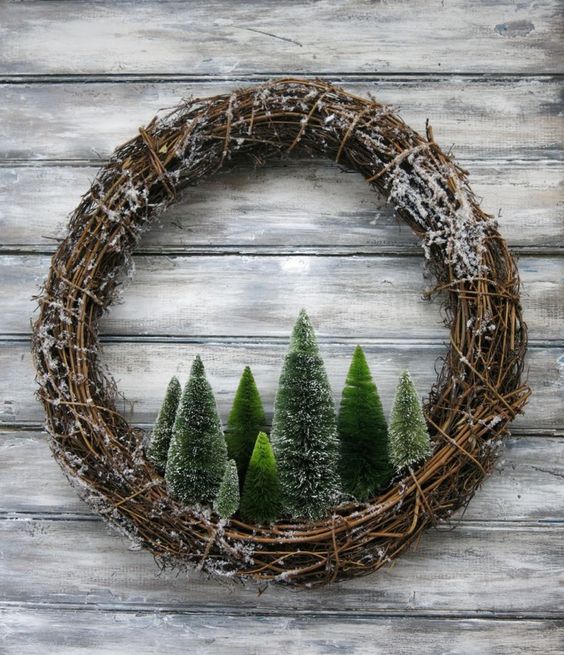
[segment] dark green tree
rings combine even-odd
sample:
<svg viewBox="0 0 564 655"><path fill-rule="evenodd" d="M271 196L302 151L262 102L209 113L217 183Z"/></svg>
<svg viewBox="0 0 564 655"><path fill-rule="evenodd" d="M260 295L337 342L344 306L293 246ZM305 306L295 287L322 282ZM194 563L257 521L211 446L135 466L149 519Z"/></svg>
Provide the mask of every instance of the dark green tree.
<svg viewBox="0 0 564 655"><path fill-rule="evenodd" d="M343 392L338 418L338 428L341 445L341 477L344 491L363 502L369 499L378 488L386 484L393 475L393 468L390 463L388 449L388 430L381 401L362 348L358 345L354 352Z"/></svg>
<svg viewBox="0 0 564 655"><path fill-rule="evenodd" d="M260 524L266 524L274 522L280 514L282 509L281 491L276 460L271 445L267 436L264 432L259 432L248 467L240 503L241 517L250 522Z"/></svg>
<svg viewBox="0 0 564 655"><path fill-rule="evenodd" d="M176 377L172 377L168 385L163 402L158 415L157 420L152 432L147 450L147 455L160 473L164 474L175 418L181 394L181 385Z"/></svg>
<svg viewBox="0 0 564 655"><path fill-rule="evenodd" d="M247 366L243 371L228 420L228 429L226 438L229 457L236 461L241 489L244 482L248 466L255 444L259 432L265 429L266 419L263 406L251 369Z"/></svg>
<svg viewBox="0 0 564 655"><path fill-rule="evenodd" d="M190 376L181 397L173 429L165 473L165 478L172 494L187 504L211 502L216 497L224 474L227 458L227 449L212 389L206 377L204 366L199 356L195 357Z"/></svg>
<svg viewBox="0 0 564 655"><path fill-rule="evenodd" d="M227 463L224 475L220 485L217 497L214 501L214 508L221 518L227 519L233 515L238 510L240 501L239 483L236 462L231 458Z"/></svg>
<svg viewBox="0 0 564 655"><path fill-rule="evenodd" d="M339 470L340 447L337 432L335 404L328 378L318 347L314 331L306 312L302 309L294 327L289 350L285 358L275 402L272 432L272 442L279 469L284 506L293 516L314 519L322 517L339 500L341 489Z"/></svg>
<svg viewBox="0 0 564 655"><path fill-rule="evenodd" d="M396 391L391 414L389 430L389 454L391 463L397 471L425 459L431 453L431 446L430 439L420 400L418 396L409 372L405 370L401 375Z"/></svg>

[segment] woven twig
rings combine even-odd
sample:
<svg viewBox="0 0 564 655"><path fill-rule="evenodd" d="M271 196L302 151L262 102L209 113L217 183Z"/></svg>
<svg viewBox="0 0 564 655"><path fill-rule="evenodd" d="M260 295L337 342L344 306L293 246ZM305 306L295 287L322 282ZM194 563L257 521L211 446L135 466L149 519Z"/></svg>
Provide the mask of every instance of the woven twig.
<svg viewBox="0 0 564 655"><path fill-rule="evenodd" d="M138 136L117 149L71 217L68 234L56 252L40 298L40 316L34 327L33 350L53 454L82 495L105 519L152 552L163 566L191 564L210 572L311 586L369 573L397 557L429 526L467 503L495 461L496 447L508 424L524 406L530 390L521 381L527 337L519 300L519 280L515 264L491 217L482 212L466 181L466 173L436 145L429 125L426 139L409 128L390 107L352 95L321 80L284 79L210 98L188 100L171 112L154 119ZM432 456L367 504L346 503L336 508L330 517L313 523L279 522L267 528L238 521L223 523L212 513L183 507L168 494L163 480L143 455L141 431L130 426L117 410L115 385L98 364L98 322L110 302L141 234L183 188L192 186L227 164L251 160L260 162L289 153L328 157L360 172L419 236L444 299L451 344L424 408L435 444Z"/></svg>

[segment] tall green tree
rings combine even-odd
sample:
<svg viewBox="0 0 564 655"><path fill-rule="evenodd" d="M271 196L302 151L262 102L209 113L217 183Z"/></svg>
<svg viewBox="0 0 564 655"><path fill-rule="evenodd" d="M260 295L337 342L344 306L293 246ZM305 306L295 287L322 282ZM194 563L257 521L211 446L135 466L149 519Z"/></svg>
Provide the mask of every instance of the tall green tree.
<svg viewBox="0 0 564 655"><path fill-rule="evenodd" d="M238 510L240 501L239 483L236 462L231 458L227 463L222 481L220 485L217 497L214 501L214 508L221 518L227 519L233 515Z"/></svg>
<svg viewBox="0 0 564 655"><path fill-rule="evenodd" d="M289 350L285 358L275 402L272 432L272 442L279 470L285 508L295 517L314 519L324 516L340 497L341 486L338 468L340 453L334 399L312 325L306 312L302 309L294 326Z"/></svg>
<svg viewBox="0 0 564 655"><path fill-rule="evenodd" d="M257 438L249 464L243 488L240 505L241 516L248 521L259 524L271 523L277 519L282 509L281 491L277 466L272 447L266 434L262 431Z"/></svg>
<svg viewBox="0 0 564 655"><path fill-rule="evenodd" d="M152 461L159 472L164 474L166 465L173 427L181 394L181 385L176 377L172 377L167 387L164 399L159 412L156 423L152 431L147 451L148 458Z"/></svg>
<svg viewBox="0 0 564 655"><path fill-rule="evenodd" d="M195 357L190 376L182 394L176 416L169 449L165 475L171 493L187 504L211 502L216 497L224 474L227 458L227 449L213 392L206 376L204 366L199 356Z"/></svg>
<svg viewBox="0 0 564 655"><path fill-rule="evenodd" d="M356 346L343 390L338 419L338 429L341 446L341 475L344 491L363 502L373 496L376 490L384 485L391 479L393 472L388 453L388 430L381 401L362 348Z"/></svg>
<svg viewBox="0 0 564 655"><path fill-rule="evenodd" d="M226 436L229 457L236 461L241 488L244 482L248 466L259 431L263 431L266 424L266 419L263 406L251 369L247 366L243 371L228 420L228 430Z"/></svg>
<svg viewBox="0 0 564 655"><path fill-rule="evenodd" d="M421 404L409 372L405 370L401 375L396 391L392 409L389 430L389 450L390 460L395 469L399 471L428 457L431 452L431 442Z"/></svg>

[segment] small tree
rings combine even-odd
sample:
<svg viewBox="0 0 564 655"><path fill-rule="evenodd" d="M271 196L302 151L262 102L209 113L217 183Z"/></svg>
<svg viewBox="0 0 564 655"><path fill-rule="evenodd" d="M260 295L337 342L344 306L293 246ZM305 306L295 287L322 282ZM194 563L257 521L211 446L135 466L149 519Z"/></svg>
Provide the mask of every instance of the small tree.
<svg viewBox="0 0 564 655"><path fill-rule="evenodd" d="M281 492L277 465L271 445L266 434L262 431L257 438L249 464L246 477L244 483L240 506L241 514L244 519L257 524L271 523L277 519L282 509Z"/></svg>
<svg viewBox="0 0 564 655"><path fill-rule="evenodd" d="M420 401L409 373L407 370L402 373L397 387L391 414L389 433L389 452L392 465L398 471L415 463L427 457L431 451L430 437L427 428Z"/></svg>
<svg viewBox="0 0 564 655"><path fill-rule="evenodd" d="M227 463L224 475L219 488L218 495L214 502L214 508L221 518L227 519L233 515L239 507L240 498L239 489L239 483L236 462L231 458Z"/></svg>
<svg viewBox="0 0 564 655"><path fill-rule="evenodd" d="M176 414L181 394L181 385L176 377L172 377L167 387L166 393L158 415L157 420L152 432L147 450L147 454L149 458L155 465L158 471L164 474L166 466L171 437Z"/></svg>
<svg viewBox="0 0 564 655"><path fill-rule="evenodd" d="M290 348L285 358L275 402L272 433L272 442L280 473L284 506L293 516L315 519L325 515L329 508L338 501L340 494L339 459L340 453L334 399L322 359L320 355L314 331L306 312L302 309L294 327Z"/></svg>
<svg viewBox="0 0 564 655"><path fill-rule="evenodd" d="M266 420L263 406L251 369L247 366L243 371L228 420L228 430L226 438L229 457L236 461L241 488L244 482L248 466L256 441L259 432L265 428Z"/></svg>
<svg viewBox="0 0 564 655"><path fill-rule="evenodd" d="M187 504L211 502L217 495L224 473L227 457L227 450L213 392L207 380L203 363L198 355L194 360L190 376L181 397L173 429L165 475L171 493Z"/></svg>
<svg viewBox="0 0 564 655"><path fill-rule="evenodd" d="M361 501L365 501L373 495L376 489L387 483L392 476L393 472L388 453L388 430L381 401L369 369L364 352L358 345L354 352L342 396L338 419L338 427L341 446L341 475L344 491Z"/></svg>

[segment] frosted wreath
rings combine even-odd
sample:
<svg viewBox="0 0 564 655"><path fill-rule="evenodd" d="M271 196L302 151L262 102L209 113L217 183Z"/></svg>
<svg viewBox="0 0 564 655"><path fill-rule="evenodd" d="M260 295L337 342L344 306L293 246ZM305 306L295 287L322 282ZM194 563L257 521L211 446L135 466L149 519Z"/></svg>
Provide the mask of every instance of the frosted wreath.
<svg viewBox="0 0 564 655"><path fill-rule="evenodd" d="M425 138L408 127L391 107L351 94L322 80L282 79L208 98L187 99L171 112L156 117L139 135L118 148L99 174L71 217L67 235L54 255L40 298L40 315L34 327L33 351L52 453L84 500L114 527L153 553L161 566L191 564L207 572L308 586L370 573L399 555L428 527L469 501L495 460L497 445L507 433L507 425L525 404L530 390L521 380L527 338L519 300L519 279L514 261L493 220L481 210L468 185L465 172L435 144L430 126ZM132 251L155 217L175 200L179 191L219 171L226 163L261 162L287 154L323 156L357 171L394 206L398 216L420 237L424 252L444 300L451 341L424 408L434 444L433 455L409 475L369 503L339 505L328 518L312 523L279 522L267 528L236 521L221 522L213 512L201 513L181 505L168 495L164 481L143 454L141 430L130 426L116 408L116 386L98 363L98 325L129 265Z"/></svg>

